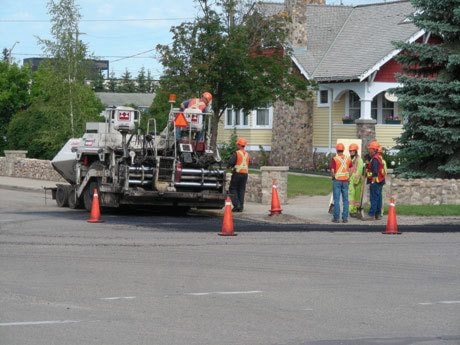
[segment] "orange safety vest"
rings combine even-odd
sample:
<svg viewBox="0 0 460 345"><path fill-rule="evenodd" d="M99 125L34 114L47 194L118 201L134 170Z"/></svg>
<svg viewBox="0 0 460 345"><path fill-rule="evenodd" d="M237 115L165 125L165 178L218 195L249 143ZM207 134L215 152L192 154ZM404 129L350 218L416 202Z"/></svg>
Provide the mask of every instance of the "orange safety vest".
<svg viewBox="0 0 460 345"><path fill-rule="evenodd" d="M367 180L369 183L372 182L373 177L372 168L372 161L373 159L377 159L378 163L378 172L376 180L377 184L385 180L386 172L386 165L383 160L383 158L379 155L377 154L372 157L367 166Z"/></svg>
<svg viewBox="0 0 460 345"><path fill-rule="evenodd" d="M200 98L193 98L189 103L187 108L195 109L199 109L201 111L205 110L207 106Z"/></svg>
<svg viewBox="0 0 460 345"><path fill-rule="evenodd" d="M334 176L336 180L343 181L348 181L349 179L349 168L352 163L350 158L351 157L342 155L343 156L336 155L334 158L336 170Z"/></svg>
<svg viewBox="0 0 460 345"><path fill-rule="evenodd" d="M250 158L249 154L245 151L243 150L239 150L237 151L236 152L236 163L234 167L237 173L248 174L248 170Z"/></svg>

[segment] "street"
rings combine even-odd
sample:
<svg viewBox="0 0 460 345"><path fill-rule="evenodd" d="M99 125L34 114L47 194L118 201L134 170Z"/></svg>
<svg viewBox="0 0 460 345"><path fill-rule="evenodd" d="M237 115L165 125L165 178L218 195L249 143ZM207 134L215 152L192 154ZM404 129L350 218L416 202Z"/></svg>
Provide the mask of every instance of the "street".
<svg viewBox="0 0 460 345"><path fill-rule="evenodd" d="M349 345L399 344L448 345L460 344L460 232L411 232L396 236L369 231L325 231L308 226L304 229L246 221L235 222L236 237L218 237L222 219L198 214L186 216L127 212L103 214L104 223L87 223L88 212L57 207L53 199L45 201L43 193L0 189L0 343L8 345L76 344L80 345L99 344L123 345L127 344L192 345L218 344Z"/></svg>

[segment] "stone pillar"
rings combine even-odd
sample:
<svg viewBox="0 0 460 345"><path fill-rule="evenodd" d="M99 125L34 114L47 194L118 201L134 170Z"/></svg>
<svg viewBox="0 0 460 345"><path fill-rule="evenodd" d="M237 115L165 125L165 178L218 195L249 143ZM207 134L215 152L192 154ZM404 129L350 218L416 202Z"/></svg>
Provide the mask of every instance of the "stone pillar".
<svg viewBox="0 0 460 345"><path fill-rule="evenodd" d="M274 179L277 186L278 195L280 203L282 204L287 202L287 182L289 166L264 166L260 168L261 174L261 181L262 197L261 204L271 204L272 196L272 187Z"/></svg>
<svg viewBox="0 0 460 345"><path fill-rule="evenodd" d="M5 176L15 176L14 165L15 161L19 159L23 159L26 158L27 151L25 150L5 150L6 166Z"/></svg>
<svg viewBox="0 0 460 345"><path fill-rule="evenodd" d="M362 141L362 153L363 157L367 152L367 146L370 141L375 140L376 136L375 128L376 124L376 120L370 119L372 120L356 119L355 122L357 130L357 138L361 139Z"/></svg>
<svg viewBox="0 0 460 345"><path fill-rule="evenodd" d="M311 168L313 160L313 100L303 101L297 99L292 107L284 103L278 102L274 103L274 110L272 134L272 142L270 155L270 159L273 165L280 166L287 166L297 169L306 169Z"/></svg>

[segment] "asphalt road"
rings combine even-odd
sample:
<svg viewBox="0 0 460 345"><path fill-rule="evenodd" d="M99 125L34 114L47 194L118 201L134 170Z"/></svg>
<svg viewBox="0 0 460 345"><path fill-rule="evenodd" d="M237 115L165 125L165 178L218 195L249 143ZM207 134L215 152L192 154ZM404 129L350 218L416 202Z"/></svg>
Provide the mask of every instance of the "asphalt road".
<svg viewBox="0 0 460 345"><path fill-rule="evenodd" d="M180 217L160 213L153 215L142 213L103 214L104 223L87 223L87 212L58 208L49 199L46 205L42 193L0 190L0 344L15 345L76 344L80 345L100 344L123 345L130 344L189 345L200 344L357 345L394 344L447 345L460 344L460 232L404 232L401 236L383 235L378 231L349 230L340 232L318 226L298 227L242 221L235 221L236 237L219 237L221 219L198 214Z"/></svg>

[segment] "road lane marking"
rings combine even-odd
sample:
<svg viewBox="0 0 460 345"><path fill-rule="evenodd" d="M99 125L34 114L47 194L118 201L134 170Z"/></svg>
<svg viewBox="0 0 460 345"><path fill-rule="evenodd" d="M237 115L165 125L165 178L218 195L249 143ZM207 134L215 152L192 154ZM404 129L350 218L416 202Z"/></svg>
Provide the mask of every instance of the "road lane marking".
<svg viewBox="0 0 460 345"><path fill-rule="evenodd" d="M214 294L223 295L245 294L255 294L262 293L264 292L259 290L255 290L253 291L222 291L210 292L190 293L185 293L185 295L198 296L210 295Z"/></svg>
<svg viewBox="0 0 460 345"><path fill-rule="evenodd" d="M114 297L100 298L103 300L113 300L128 299L134 299L137 297L133 296L126 296L124 297Z"/></svg>
<svg viewBox="0 0 460 345"><path fill-rule="evenodd" d="M420 305L427 305L444 304L460 304L460 301L440 301L436 302L427 302L417 303Z"/></svg>
<svg viewBox="0 0 460 345"><path fill-rule="evenodd" d="M61 324L74 323L78 323L82 321L76 320L55 320L53 321L41 321L21 322L14 322L4 323L0 323L0 326L15 326L32 325L36 325L55 324Z"/></svg>

